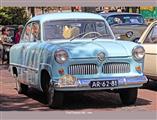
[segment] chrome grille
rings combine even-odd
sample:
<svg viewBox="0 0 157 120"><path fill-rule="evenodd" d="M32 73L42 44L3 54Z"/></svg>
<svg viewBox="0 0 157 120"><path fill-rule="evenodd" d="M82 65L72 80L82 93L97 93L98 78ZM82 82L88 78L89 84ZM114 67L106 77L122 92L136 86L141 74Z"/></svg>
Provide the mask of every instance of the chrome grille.
<svg viewBox="0 0 157 120"><path fill-rule="evenodd" d="M126 63L105 63L103 66L103 70L102 68L103 73L107 74L112 73L126 73L130 72L130 64Z"/></svg>
<svg viewBox="0 0 157 120"><path fill-rule="evenodd" d="M75 75L84 75L93 74L97 74L97 69L96 64L77 64L73 65L70 65L68 68L68 74Z"/></svg>

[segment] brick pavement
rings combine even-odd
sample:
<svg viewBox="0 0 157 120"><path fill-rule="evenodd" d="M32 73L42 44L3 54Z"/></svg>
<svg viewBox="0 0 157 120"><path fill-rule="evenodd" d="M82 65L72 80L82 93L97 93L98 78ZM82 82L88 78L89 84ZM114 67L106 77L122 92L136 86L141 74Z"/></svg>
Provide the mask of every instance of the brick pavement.
<svg viewBox="0 0 157 120"><path fill-rule="evenodd" d="M139 88L138 97L136 104L132 106L123 106L120 101L119 95L114 93L109 93L105 92L95 93L73 94L67 94L62 109L58 109L54 110L53 109L49 109L45 103L45 99L42 93L32 88L29 89L28 94L25 95L21 94L17 94L14 80L10 73L8 71L8 67L5 65L0 65L0 84L1 88L0 93L0 107L1 111L63 111L67 110L84 111L157 111L157 82L150 82L147 86L140 89Z"/></svg>

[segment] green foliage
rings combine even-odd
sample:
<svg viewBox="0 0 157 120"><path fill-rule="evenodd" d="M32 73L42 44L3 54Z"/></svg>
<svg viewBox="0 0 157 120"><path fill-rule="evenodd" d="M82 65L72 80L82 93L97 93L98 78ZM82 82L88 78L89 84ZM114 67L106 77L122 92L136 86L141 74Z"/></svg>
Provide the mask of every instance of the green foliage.
<svg viewBox="0 0 157 120"><path fill-rule="evenodd" d="M157 19L157 7L153 7L155 8L151 11L152 10L141 10L140 13L145 17L143 18L149 19L147 18L152 18Z"/></svg>
<svg viewBox="0 0 157 120"><path fill-rule="evenodd" d="M24 25L28 20L28 15L27 17L26 9L23 7L1 7L0 10L0 24L3 25L13 25L18 24L16 25L22 24Z"/></svg>

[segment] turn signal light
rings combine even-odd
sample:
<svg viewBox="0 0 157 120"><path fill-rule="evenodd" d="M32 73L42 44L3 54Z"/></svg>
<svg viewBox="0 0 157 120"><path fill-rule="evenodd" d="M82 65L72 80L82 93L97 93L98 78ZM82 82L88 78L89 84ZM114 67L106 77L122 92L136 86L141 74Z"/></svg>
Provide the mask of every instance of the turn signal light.
<svg viewBox="0 0 157 120"><path fill-rule="evenodd" d="M59 71L58 69L58 73L61 75L64 75L64 69L60 69Z"/></svg>
<svg viewBox="0 0 157 120"><path fill-rule="evenodd" d="M139 66L137 66L135 67L136 71L142 71L141 67Z"/></svg>

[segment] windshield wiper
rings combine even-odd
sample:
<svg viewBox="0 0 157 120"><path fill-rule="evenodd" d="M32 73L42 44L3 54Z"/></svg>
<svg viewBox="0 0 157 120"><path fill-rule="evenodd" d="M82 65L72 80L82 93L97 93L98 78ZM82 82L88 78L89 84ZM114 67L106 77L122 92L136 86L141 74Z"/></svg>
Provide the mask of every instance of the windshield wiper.
<svg viewBox="0 0 157 120"><path fill-rule="evenodd" d="M99 32L94 31L87 32L81 33L76 36L73 37L69 40L71 41L79 37L79 36L87 34L88 33L99 33L102 35L100 35L97 37L92 38L90 39L94 40L98 38L102 37L106 35L107 37L115 39L114 38L112 35L113 34L105 34L107 33L103 34L100 33L102 31L104 31L104 27L103 29L99 30Z"/></svg>
<svg viewBox="0 0 157 120"><path fill-rule="evenodd" d="M86 34L88 32L83 32L85 33L81 33L76 36L73 37L69 40L71 41L77 38L82 35Z"/></svg>

